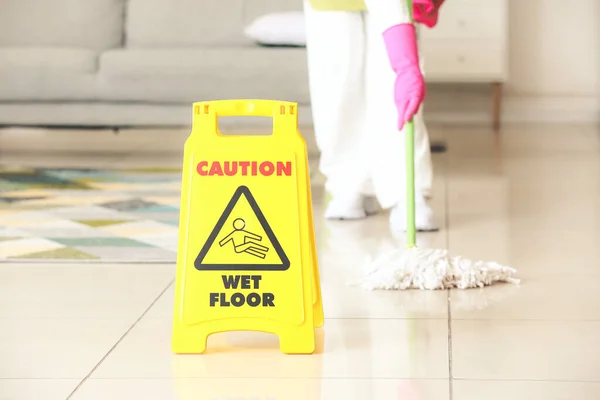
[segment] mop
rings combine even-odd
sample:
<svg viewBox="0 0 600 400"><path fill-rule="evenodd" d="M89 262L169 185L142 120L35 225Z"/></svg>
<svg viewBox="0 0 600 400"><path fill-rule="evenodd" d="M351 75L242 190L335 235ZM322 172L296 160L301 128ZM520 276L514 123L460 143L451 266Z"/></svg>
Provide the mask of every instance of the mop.
<svg viewBox="0 0 600 400"><path fill-rule="evenodd" d="M416 245L415 200L414 145L414 125L412 120L407 122L405 130L406 148L406 195L407 206L406 248L387 252L370 261L368 265L370 272L357 284L367 290L383 289L390 290L423 289L428 290L459 288L457 289L480 288L498 282L519 283L519 279L514 278L516 270L495 262L475 261L459 256L451 256L446 249L436 249L420 248Z"/></svg>

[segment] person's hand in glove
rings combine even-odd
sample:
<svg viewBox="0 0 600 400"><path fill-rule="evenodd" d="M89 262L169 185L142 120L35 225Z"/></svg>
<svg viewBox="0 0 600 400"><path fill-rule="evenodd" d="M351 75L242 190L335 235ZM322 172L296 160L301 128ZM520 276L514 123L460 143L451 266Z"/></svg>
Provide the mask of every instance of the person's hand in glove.
<svg viewBox="0 0 600 400"><path fill-rule="evenodd" d="M384 31L383 35L390 63L396 74L396 79L394 89L394 97L398 115L398 129L402 129L405 123L409 121L418 111L424 99L426 90L423 76L420 69L415 28L413 24L408 23L393 26Z"/></svg>
<svg viewBox="0 0 600 400"><path fill-rule="evenodd" d="M434 27L438 21L438 16L439 10L444 1L445 0L413 0L413 16L415 21L424 25L430 28Z"/></svg>

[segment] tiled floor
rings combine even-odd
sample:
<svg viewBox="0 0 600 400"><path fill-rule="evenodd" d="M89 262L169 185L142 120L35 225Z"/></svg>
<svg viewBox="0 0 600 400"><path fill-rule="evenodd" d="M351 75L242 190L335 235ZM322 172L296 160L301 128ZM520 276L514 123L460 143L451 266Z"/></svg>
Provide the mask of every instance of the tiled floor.
<svg viewBox="0 0 600 400"><path fill-rule="evenodd" d="M326 323L319 335L318 354L310 356L286 356L279 353L277 337L248 333L231 333L210 337L208 354L197 356L173 356L170 350L174 265L56 265L0 264L0 400L109 399L301 399L518 400L599 399L600 390L600 135L591 127L507 126L498 143L487 129L432 127L434 137L447 140L449 152L436 155L435 207L444 227L439 233L421 235L419 240L430 247L448 247L452 252L473 258L494 259L518 268L522 286L500 285L480 290L441 292L362 292L346 283L361 274L361 260L399 242L388 235L385 216L377 216L362 222L333 223L322 220L322 192L314 192ZM185 131L123 132L117 137L106 131L82 132L78 131L52 132L13 129L0 131L0 163L60 166L120 167L134 165L179 165Z"/></svg>

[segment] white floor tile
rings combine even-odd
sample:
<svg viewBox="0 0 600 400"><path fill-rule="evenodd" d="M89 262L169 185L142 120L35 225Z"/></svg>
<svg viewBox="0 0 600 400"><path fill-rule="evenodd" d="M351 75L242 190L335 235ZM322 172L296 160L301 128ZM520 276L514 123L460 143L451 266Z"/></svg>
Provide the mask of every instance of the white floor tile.
<svg viewBox="0 0 600 400"><path fill-rule="evenodd" d="M324 330L317 330L317 354L306 356L283 355L279 350L277 337L269 334L245 332L230 332L209 337L207 353L199 356L173 355L170 350L171 332L171 319L143 318L93 374L92 378L166 378L179 377L293 378L448 378L447 339L447 322L443 320L426 320L356 319L326 320Z"/></svg>
<svg viewBox="0 0 600 400"><path fill-rule="evenodd" d="M69 395L76 387L79 382L77 379L0 379L0 400L62 400L67 399Z"/></svg>
<svg viewBox="0 0 600 400"><path fill-rule="evenodd" d="M471 258L494 260L516 267L523 278L552 274L581 273L600 274L600 251L597 245L600 241L600 155L582 155L567 157L563 154L557 157L550 156L506 161L506 166L500 171L493 172L487 161L483 162L468 160L450 162L448 180L449 233L448 238L451 251Z"/></svg>
<svg viewBox="0 0 600 400"><path fill-rule="evenodd" d="M592 381L600 382L600 348L597 344L600 336L600 321L517 321L477 320L473 321L455 320L452 324L452 342L453 376L459 379L520 380Z"/></svg>
<svg viewBox="0 0 600 400"><path fill-rule="evenodd" d="M507 399L516 400L564 400L571 399L590 400L600 398L600 382L571 382L549 381L519 381L457 380L453 382L453 400L503 400Z"/></svg>
<svg viewBox="0 0 600 400"><path fill-rule="evenodd" d="M449 400L448 380L406 380L384 379L318 379L286 378L276 379L194 378L181 378L177 379L89 379L76 393L72 400L128 400L134 398L170 400L213 400L250 399L273 400L277 399L296 400L359 400L372 399Z"/></svg>
<svg viewBox="0 0 600 400"><path fill-rule="evenodd" d="M451 307L453 320L462 319L540 320L578 321L587 320L593 320L600 321L600 280L588 275L569 274L567 270L564 274L555 274L547 276L536 276L530 273L525 276L521 285L517 286L511 284L499 285L483 289L451 292Z"/></svg>
<svg viewBox="0 0 600 400"><path fill-rule="evenodd" d="M0 319L16 319L22 322L32 319L63 319L67 318L85 320L113 319L133 322L139 317L170 283L174 279L175 269L173 265L114 265L66 264L49 263L45 264L0 264Z"/></svg>
<svg viewBox="0 0 600 400"><path fill-rule="evenodd" d="M0 377L14 379L46 379L50 378L71 379L81 379L86 376L127 330L134 321L121 319L98 319L91 315L84 319L37 319L33 318L23 319L0 319Z"/></svg>

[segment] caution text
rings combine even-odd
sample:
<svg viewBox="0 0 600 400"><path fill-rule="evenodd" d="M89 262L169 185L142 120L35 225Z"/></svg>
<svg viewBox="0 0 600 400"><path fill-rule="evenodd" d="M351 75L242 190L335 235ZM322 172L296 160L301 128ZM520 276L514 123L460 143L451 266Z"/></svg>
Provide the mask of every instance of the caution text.
<svg viewBox="0 0 600 400"><path fill-rule="evenodd" d="M279 176L292 176L292 163L289 161L278 161L274 162L268 161L264 161L260 162L256 161L200 161L197 165L197 171L199 175L204 176L270 176L274 175Z"/></svg>

